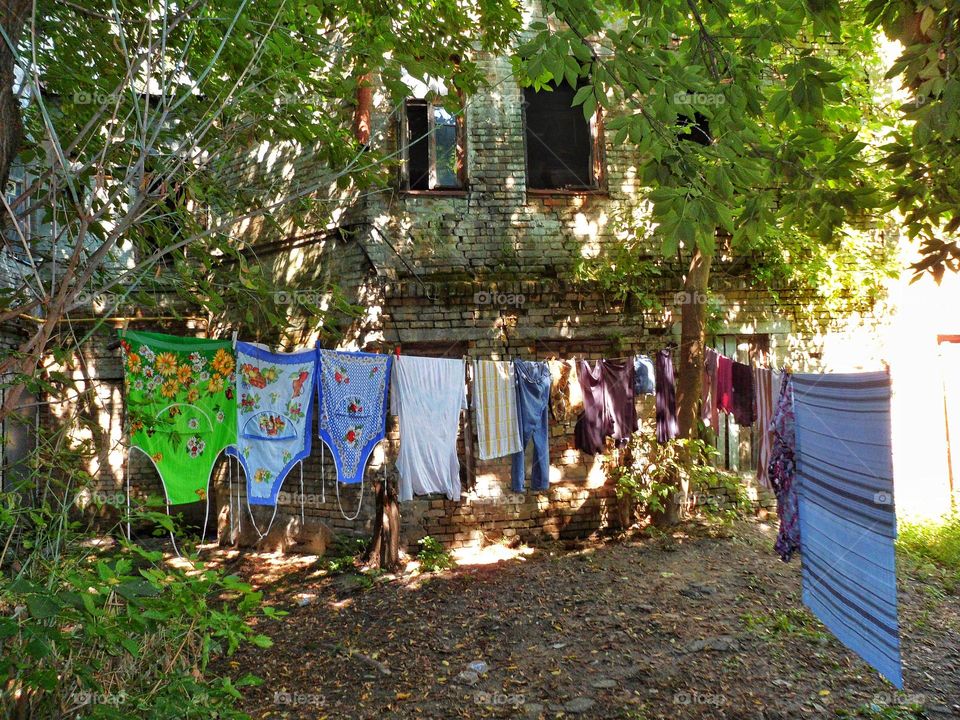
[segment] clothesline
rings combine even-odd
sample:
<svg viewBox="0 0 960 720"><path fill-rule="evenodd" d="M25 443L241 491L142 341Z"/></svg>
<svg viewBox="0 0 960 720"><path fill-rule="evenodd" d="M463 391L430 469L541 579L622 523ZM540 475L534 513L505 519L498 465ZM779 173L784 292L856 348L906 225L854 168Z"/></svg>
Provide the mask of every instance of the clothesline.
<svg viewBox="0 0 960 720"><path fill-rule="evenodd" d="M131 448L141 449L155 465L170 505L205 500L214 463L221 450L238 459L246 477L248 504L276 505L279 489L289 472L309 456L313 388L318 396L320 437L334 458L339 482L361 483L370 455L385 434L387 397L391 398L392 413L401 419L401 448L398 460L401 499L438 491L459 500L459 462L456 450L460 411L473 408L482 460L507 455L514 456L513 485L523 489L523 447L533 441L538 466L533 485L544 486L549 472L547 418L558 387L579 397L567 403L578 410L573 446L589 455L604 451L607 437L622 445L639 426L634 400L638 394L656 394L657 440L666 443L678 435L675 383L672 358L676 345L657 351L655 364L646 354L591 360L581 357L547 360L488 360L466 354L457 359L402 354L400 345L389 355L317 348L276 353L260 345L238 341L236 332L230 340L205 340L138 331L121 331L130 413ZM739 424L751 424L755 416L753 368L708 348L705 379L702 419L716 428L716 407L733 414ZM734 372L730 382L725 378L728 365ZM714 363L723 372L707 373ZM466 386L475 388L468 403Z"/></svg>
<svg viewBox="0 0 960 720"><path fill-rule="evenodd" d="M525 491L527 448L532 446L531 488L540 492L549 489L551 403L558 390L566 395L567 411L577 414L573 446L588 455L606 451L608 438L621 445L638 429L636 394L656 394L657 440L666 443L677 435L673 348L621 358L542 360L420 357L400 353L382 354L309 348L282 354L237 340L205 340L137 331L121 331L130 448L142 451L158 471L168 506L204 500L209 514L209 479L221 451L237 458L246 475L247 507L254 530L261 536L251 505L271 505L276 518L280 488L293 467L301 470L310 453L315 392L320 438L334 460L339 505L339 484L361 484L361 498L352 520L360 515L365 471L375 448L386 438L387 401L400 426L400 448L396 462L401 502L418 495L442 493L454 502L462 499L457 444L462 410L474 410L480 459L511 457L511 487L516 493ZM775 549L786 559L802 548L804 601L843 642L902 688L897 618L894 552L895 520L890 442L890 382L887 373L830 376L785 374L753 363L740 363L712 348L706 348L699 419L716 427L719 409L732 414L738 425L759 420L760 448L758 480L766 485L768 467L777 495L781 526ZM474 402L468 404L467 383L472 373ZM232 466L228 473L232 511Z"/></svg>

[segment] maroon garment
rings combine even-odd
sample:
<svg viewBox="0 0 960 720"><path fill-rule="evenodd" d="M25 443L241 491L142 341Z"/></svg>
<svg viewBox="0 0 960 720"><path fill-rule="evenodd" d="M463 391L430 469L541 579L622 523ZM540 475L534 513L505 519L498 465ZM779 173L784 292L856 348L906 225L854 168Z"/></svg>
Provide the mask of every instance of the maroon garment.
<svg viewBox="0 0 960 720"><path fill-rule="evenodd" d="M600 360L592 368L587 360L578 362L578 378L583 396L584 408L575 427L575 448L589 454L598 454L604 451L606 437L611 436L620 443L625 442L638 427L638 421L634 399L634 366L631 358L625 361Z"/></svg>
<svg viewBox="0 0 960 720"><path fill-rule="evenodd" d="M735 362L732 365L732 387L733 391L732 406L733 417L736 423L741 426L747 426L752 425L755 419L754 396L754 378L751 365Z"/></svg>
<svg viewBox="0 0 960 720"><path fill-rule="evenodd" d="M729 413L733 411L732 392L733 394L732 373L733 360L723 355L718 355L717 374L717 405L720 410Z"/></svg>
<svg viewBox="0 0 960 720"><path fill-rule="evenodd" d="M657 353L655 360L656 394L656 433L658 442L664 443L677 437L679 431L677 418L674 371L670 350L662 350Z"/></svg>

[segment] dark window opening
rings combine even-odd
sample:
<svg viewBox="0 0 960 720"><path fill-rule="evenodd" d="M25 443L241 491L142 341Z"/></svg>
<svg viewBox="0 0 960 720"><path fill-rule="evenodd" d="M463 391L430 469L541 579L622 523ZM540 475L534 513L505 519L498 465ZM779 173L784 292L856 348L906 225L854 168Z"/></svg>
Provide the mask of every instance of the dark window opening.
<svg viewBox="0 0 960 720"><path fill-rule="evenodd" d="M591 125L584 116L582 106L571 106L577 89L564 82L552 89L537 91L532 88L525 88L525 127L527 158L527 186L532 189L588 189L597 187L597 175L594 171L596 136Z"/></svg>
<svg viewBox="0 0 960 720"><path fill-rule="evenodd" d="M464 139L464 127L461 115L455 115L445 108L420 100L408 100L405 105L404 139L406 162L406 185L409 190L423 191L430 190L459 190L465 186Z"/></svg>
<svg viewBox="0 0 960 720"><path fill-rule="evenodd" d="M695 112L693 119L686 115L678 115L678 125L688 130L678 133L679 140L686 140L694 142L703 146L711 145L713 140L710 134L709 119L699 112Z"/></svg>

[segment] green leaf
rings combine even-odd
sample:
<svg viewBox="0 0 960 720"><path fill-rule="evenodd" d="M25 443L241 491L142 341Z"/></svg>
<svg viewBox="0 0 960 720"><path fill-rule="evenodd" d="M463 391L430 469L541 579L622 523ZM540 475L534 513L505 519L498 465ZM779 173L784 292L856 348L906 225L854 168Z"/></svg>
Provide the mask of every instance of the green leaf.
<svg viewBox="0 0 960 720"><path fill-rule="evenodd" d="M57 616L62 606L61 603L53 596L48 594L46 595L31 595L26 598L26 605L32 617L39 619L46 619Z"/></svg>

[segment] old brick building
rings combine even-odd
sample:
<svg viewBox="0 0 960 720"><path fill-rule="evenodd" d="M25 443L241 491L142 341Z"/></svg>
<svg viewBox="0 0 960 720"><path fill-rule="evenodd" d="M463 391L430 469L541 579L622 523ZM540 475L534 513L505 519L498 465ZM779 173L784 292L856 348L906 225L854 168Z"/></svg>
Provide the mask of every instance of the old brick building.
<svg viewBox="0 0 960 720"><path fill-rule="evenodd" d="M373 92L370 144L403 155L402 169L387 187L339 196L335 224L308 229L248 227L256 239L256 257L276 283L276 302L290 310L286 347L312 344L319 333L314 321L302 313L303 299L333 308L343 299L356 310L332 312L323 333L340 338L336 347L446 357L551 359L617 357L658 351L679 337L679 267L660 261L656 247L639 242L634 254L647 255L660 269L648 278L641 294L620 295L590 275L591 263L649 227L630 146L614 146L603 134L601 117L586 122L579 108L569 108L569 91L537 94L519 87L506 57L482 58L489 86L465 100L460 113L430 103L426 90L443 85L435 81L411 82L411 99L397 108ZM468 489L461 503L429 496L402 505L404 544L411 545L427 533L452 546L473 545L509 536L583 536L618 522L617 504L601 457L584 456L573 448L573 417L551 419L551 486L548 493L511 494L508 459L481 463L460 452ZM776 367L788 362L795 369L818 366L822 340L849 321L848 313L818 310L815 295L787 287L771 289L757 286L743 265L720 257L715 275L715 346L742 359L767 351ZM100 429L91 468L106 495L123 489L122 385L119 358L107 333L89 343L83 368L73 368L78 380L94 384L97 401L89 410ZM362 533L369 528L374 503L368 485L374 474L390 473L400 439L391 417L389 441L374 453L362 500L358 487L341 488L340 498L349 522L338 507L329 452L322 460L319 439L303 472L304 512L340 532ZM272 174L291 175L302 184L312 175L307 149L260 147L237 170L237 182L259 182ZM731 469L751 468L750 430L729 425L721 433L722 462ZM160 492L151 464L134 452L128 465L135 496ZM217 471L217 504L237 509L237 467ZM300 515L299 474L293 471L282 490L281 515ZM200 320L175 327L147 320L130 326L203 334L211 330ZM233 326L241 339L262 339L258 327ZM648 429L654 413L650 397L638 401ZM870 308L850 308L850 314L870 324ZM241 521L249 521L244 502Z"/></svg>

